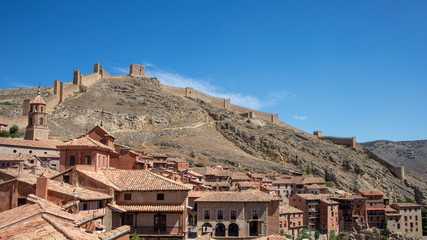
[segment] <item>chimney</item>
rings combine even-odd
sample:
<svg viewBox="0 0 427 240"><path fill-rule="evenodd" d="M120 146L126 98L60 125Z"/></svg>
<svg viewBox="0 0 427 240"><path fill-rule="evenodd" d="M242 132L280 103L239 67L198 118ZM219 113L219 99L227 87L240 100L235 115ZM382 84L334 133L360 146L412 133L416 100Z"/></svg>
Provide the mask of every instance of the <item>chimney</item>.
<svg viewBox="0 0 427 240"><path fill-rule="evenodd" d="M144 165L144 170L147 170L148 168L148 166L146 162Z"/></svg>
<svg viewBox="0 0 427 240"><path fill-rule="evenodd" d="M31 170L31 174L35 175L36 173L36 167L33 167Z"/></svg>
<svg viewBox="0 0 427 240"><path fill-rule="evenodd" d="M18 173L18 177L20 177L23 169L23 162L20 162L19 164Z"/></svg>
<svg viewBox="0 0 427 240"><path fill-rule="evenodd" d="M49 179L46 177L39 177L37 178L36 191L36 196L41 197L39 198L47 199L48 187L49 183Z"/></svg>
<svg viewBox="0 0 427 240"><path fill-rule="evenodd" d="M219 183L217 181L216 186L216 191L219 191Z"/></svg>

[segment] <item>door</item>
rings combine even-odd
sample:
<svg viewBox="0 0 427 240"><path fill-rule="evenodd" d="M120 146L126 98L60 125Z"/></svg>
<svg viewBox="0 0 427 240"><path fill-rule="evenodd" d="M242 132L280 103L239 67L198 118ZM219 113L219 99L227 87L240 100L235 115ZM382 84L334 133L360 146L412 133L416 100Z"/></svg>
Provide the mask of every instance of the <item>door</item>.
<svg viewBox="0 0 427 240"><path fill-rule="evenodd" d="M166 215L161 215L159 214L154 216L154 231L160 233L164 233L166 230Z"/></svg>

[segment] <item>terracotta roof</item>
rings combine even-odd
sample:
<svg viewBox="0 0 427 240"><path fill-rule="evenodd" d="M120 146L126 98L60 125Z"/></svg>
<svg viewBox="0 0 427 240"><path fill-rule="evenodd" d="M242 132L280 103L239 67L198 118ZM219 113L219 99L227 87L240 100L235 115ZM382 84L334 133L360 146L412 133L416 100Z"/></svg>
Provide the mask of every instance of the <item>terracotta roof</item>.
<svg viewBox="0 0 427 240"><path fill-rule="evenodd" d="M220 187L230 187L230 184L227 182L205 182L204 184L207 186L216 187L218 185Z"/></svg>
<svg viewBox="0 0 427 240"><path fill-rule="evenodd" d="M24 161L30 158L32 156L29 154L0 154L0 161Z"/></svg>
<svg viewBox="0 0 427 240"><path fill-rule="evenodd" d="M100 240L107 239L112 239L114 236L114 239L124 235L125 234L129 233L131 229L130 228L129 226L125 225L124 225L108 232L103 233L98 236Z"/></svg>
<svg viewBox="0 0 427 240"><path fill-rule="evenodd" d="M375 191L360 191L361 194L365 196L382 196L383 194L381 192Z"/></svg>
<svg viewBox="0 0 427 240"><path fill-rule="evenodd" d="M284 205L286 206L280 206L280 213L302 213L304 212L296 208L289 205Z"/></svg>
<svg viewBox="0 0 427 240"><path fill-rule="evenodd" d="M60 207L46 200L39 198L34 195L29 195L28 200L36 204L28 204L0 213L0 239L84 239L99 239L97 235L83 231L73 222L81 220L81 216L68 213L61 210Z"/></svg>
<svg viewBox="0 0 427 240"><path fill-rule="evenodd" d="M61 183L57 181L52 180L50 181L49 182L49 191L57 192L71 196L75 196L78 199L86 201L91 200L97 200L112 199L112 196L84 188L75 186L65 183Z"/></svg>
<svg viewBox="0 0 427 240"><path fill-rule="evenodd" d="M194 171L191 171L191 170L187 172L189 175L192 175L196 177L204 177L204 176Z"/></svg>
<svg viewBox="0 0 427 240"><path fill-rule="evenodd" d="M278 235L276 234L272 234L274 235L263 236L263 237L256 238L253 240L287 240L289 239L285 236Z"/></svg>
<svg viewBox="0 0 427 240"><path fill-rule="evenodd" d="M151 172L147 170L126 170L106 169L101 172L115 185L122 191L187 191L191 190L191 189L178 182L171 180Z"/></svg>
<svg viewBox="0 0 427 240"><path fill-rule="evenodd" d="M94 180L103 184L116 190L121 190L115 184L111 182L107 176L101 172L96 172L83 170L79 169L76 169L74 170Z"/></svg>
<svg viewBox="0 0 427 240"><path fill-rule="evenodd" d="M100 129L104 132L105 136L109 136L113 138L115 138L112 134L107 131L106 129L99 125L97 125L97 126L90 130L89 133L95 131L95 129L99 128Z"/></svg>
<svg viewBox="0 0 427 240"><path fill-rule="evenodd" d="M422 206L417 204L411 203L394 203L396 204L392 204L392 207L404 208L409 207L420 207Z"/></svg>
<svg viewBox="0 0 427 240"><path fill-rule="evenodd" d="M29 104L42 104L46 105L46 104L43 99L42 99L40 95L35 96L37 97Z"/></svg>
<svg viewBox="0 0 427 240"><path fill-rule="evenodd" d="M77 149L82 148L97 149L101 149L107 151L111 151L115 152L115 149L109 147L93 139L88 136L82 136L78 138L58 146L58 149L62 150L63 149Z"/></svg>
<svg viewBox="0 0 427 240"><path fill-rule="evenodd" d="M253 184L255 183L249 182L240 182L236 184L240 187L248 188L251 187L257 187Z"/></svg>
<svg viewBox="0 0 427 240"><path fill-rule="evenodd" d="M197 202L269 202L275 199L274 197L266 193L256 190L249 190L245 191L238 192L234 191L227 191L211 192L195 200Z"/></svg>
<svg viewBox="0 0 427 240"><path fill-rule="evenodd" d="M306 186L306 189L327 189L329 188L325 185L314 184Z"/></svg>
<svg viewBox="0 0 427 240"><path fill-rule="evenodd" d="M195 192L191 192L189 195L189 197L194 198L198 198L206 195L207 194L211 193L212 192L204 191L194 191Z"/></svg>
<svg viewBox="0 0 427 240"><path fill-rule="evenodd" d="M44 141L36 140L31 140L12 138L0 138L0 145L11 146L24 147L31 148L48 149L57 150L56 145L51 144Z"/></svg>
<svg viewBox="0 0 427 240"><path fill-rule="evenodd" d="M324 184L325 182L326 181L322 178L318 177L304 177L303 182L305 184Z"/></svg>
<svg viewBox="0 0 427 240"><path fill-rule="evenodd" d="M240 172L230 172L230 178L233 180L239 180L250 181L251 179L246 173Z"/></svg>
<svg viewBox="0 0 427 240"><path fill-rule="evenodd" d="M119 207L126 210L126 212L182 212L186 209L184 205L119 205Z"/></svg>

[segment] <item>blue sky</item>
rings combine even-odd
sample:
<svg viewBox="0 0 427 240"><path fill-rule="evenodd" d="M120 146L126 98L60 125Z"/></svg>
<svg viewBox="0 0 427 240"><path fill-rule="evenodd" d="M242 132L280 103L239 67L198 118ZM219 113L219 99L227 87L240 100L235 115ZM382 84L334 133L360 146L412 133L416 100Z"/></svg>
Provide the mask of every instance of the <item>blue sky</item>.
<svg viewBox="0 0 427 240"><path fill-rule="evenodd" d="M131 1L0 1L0 79L2 88L13 88L25 86L36 86L40 81L43 86L53 85L53 80L72 81L73 69L80 69L85 75L93 71L93 62L100 62L112 75L120 75L131 63L146 64L148 74L159 78L161 82L178 86L193 86L216 96L230 97L233 103L272 113L279 113L279 119L304 131L323 130L325 136L356 136L359 142L382 139L398 141L407 140L427 139L427 1L387 1Z"/></svg>

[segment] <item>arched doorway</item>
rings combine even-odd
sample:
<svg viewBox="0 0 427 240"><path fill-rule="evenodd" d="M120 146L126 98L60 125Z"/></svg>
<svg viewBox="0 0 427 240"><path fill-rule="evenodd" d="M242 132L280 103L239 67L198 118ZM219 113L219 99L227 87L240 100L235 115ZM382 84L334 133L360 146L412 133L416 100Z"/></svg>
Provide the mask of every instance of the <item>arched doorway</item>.
<svg viewBox="0 0 427 240"><path fill-rule="evenodd" d="M222 223L218 223L215 228L215 236L218 237L225 237L225 225Z"/></svg>
<svg viewBox="0 0 427 240"><path fill-rule="evenodd" d="M212 231L212 225L208 223L206 223L202 225L202 235L206 234L207 233L211 233Z"/></svg>
<svg viewBox="0 0 427 240"><path fill-rule="evenodd" d="M229 238L231 236L235 236L235 237L239 236L239 228L237 224L233 223L231 223L228 227L228 234Z"/></svg>

